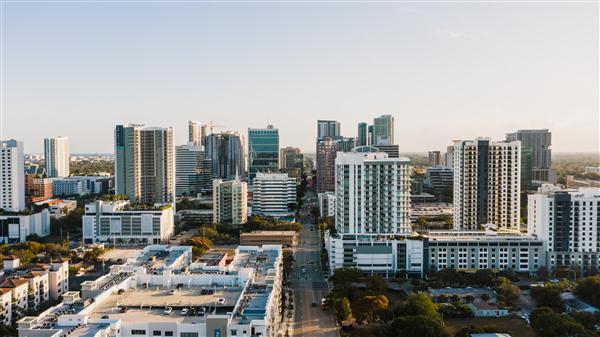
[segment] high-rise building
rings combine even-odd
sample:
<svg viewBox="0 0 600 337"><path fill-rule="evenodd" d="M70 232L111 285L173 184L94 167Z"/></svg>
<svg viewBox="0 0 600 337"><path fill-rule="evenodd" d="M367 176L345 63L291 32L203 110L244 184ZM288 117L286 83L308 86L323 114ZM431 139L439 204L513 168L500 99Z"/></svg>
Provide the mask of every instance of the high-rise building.
<svg viewBox="0 0 600 337"><path fill-rule="evenodd" d="M173 128L149 127L141 125L127 124L125 125L117 125L115 129L115 174L116 194L125 194L134 202L153 204L158 203L175 203L175 170L173 136Z"/></svg>
<svg viewBox="0 0 600 337"><path fill-rule="evenodd" d="M239 180L224 181L220 179L213 180L213 223L234 224L244 224L247 220L247 184Z"/></svg>
<svg viewBox="0 0 600 337"><path fill-rule="evenodd" d="M209 193L212 189L212 165L211 160L206 158L202 145L189 143L185 145L176 146L176 195L181 196L195 196L202 193Z"/></svg>
<svg viewBox="0 0 600 337"><path fill-rule="evenodd" d="M508 141L493 142L488 138L479 138L475 140L461 141L455 141L454 150L454 229L475 230L486 224L494 224L499 229L519 231L520 227L520 168L521 152L519 141L506 142Z"/></svg>
<svg viewBox="0 0 600 337"><path fill-rule="evenodd" d="M365 146L369 144L368 139L368 127L367 123L361 122L362 123L358 123L358 132L356 145L359 146Z"/></svg>
<svg viewBox="0 0 600 337"><path fill-rule="evenodd" d="M330 120L317 120L318 126L317 139L323 139L327 137L334 138L340 136L340 124L338 121Z"/></svg>
<svg viewBox="0 0 600 337"><path fill-rule="evenodd" d="M584 272L598 272L600 249L600 188L593 188L587 187L576 189L566 189L550 184L543 184L535 194L528 195L528 205L527 212L528 232L545 241L549 256L548 269L554 271L563 268L577 268Z"/></svg>
<svg viewBox="0 0 600 337"><path fill-rule="evenodd" d="M520 130L506 135L506 141L513 141L517 140L521 141L521 170L522 188L528 191L544 182L556 183L556 174L551 168L551 133L546 129L539 129L537 130Z"/></svg>
<svg viewBox="0 0 600 337"><path fill-rule="evenodd" d="M1 189L0 198L0 208L6 211L17 212L25 209L25 202L24 151L22 142L14 140L8 140L0 142L0 185Z"/></svg>
<svg viewBox="0 0 600 337"><path fill-rule="evenodd" d="M318 193L335 190L335 163L336 153L341 150L339 143L334 141L330 138L327 137L317 142L316 154L317 188Z"/></svg>
<svg viewBox="0 0 600 337"><path fill-rule="evenodd" d="M212 164L212 172L213 178L232 180L245 174L246 169L245 165L244 144L244 138L237 132L224 132L222 133L215 133L211 134L207 137L205 149L207 158L211 160Z"/></svg>
<svg viewBox="0 0 600 337"><path fill-rule="evenodd" d="M441 155L440 151L429 151L428 156L428 167L433 167L440 166L441 164Z"/></svg>
<svg viewBox="0 0 600 337"><path fill-rule="evenodd" d="M289 155L296 154L300 154L302 153L301 149L294 147L286 147L280 149L280 160L279 158L280 169L286 169L287 167L287 157L289 153Z"/></svg>
<svg viewBox="0 0 600 337"><path fill-rule="evenodd" d="M44 138L44 150L46 173L48 177L68 177L70 173L70 165L69 142L68 137L62 136L57 137Z"/></svg>
<svg viewBox="0 0 600 337"><path fill-rule="evenodd" d="M279 130L268 124L267 128L262 129L258 128L248 128L248 162L249 182L251 185L257 172L278 172L279 168Z"/></svg>
<svg viewBox="0 0 600 337"><path fill-rule="evenodd" d="M442 165L451 170L453 170L454 154L454 145L450 145L452 146L448 146L446 151L444 154L443 158Z"/></svg>
<svg viewBox="0 0 600 337"><path fill-rule="evenodd" d="M410 160L404 157L398 158L389 158L387 154L380 152L355 152L343 153L339 152L335 160L335 179L336 211L335 220L337 232L344 234L380 235L399 234L411 234L409 213L410 207Z"/></svg>
<svg viewBox="0 0 600 337"><path fill-rule="evenodd" d="M285 217L295 214L293 207L296 203L296 180L285 173L267 173L257 172L253 182L252 213L266 216L277 217Z"/></svg>
<svg viewBox="0 0 600 337"><path fill-rule="evenodd" d="M384 115L374 118L373 125L373 135L372 144L379 145L385 145L394 144L394 117L391 115Z"/></svg>
<svg viewBox="0 0 600 337"><path fill-rule="evenodd" d="M368 133L367 138L368 144L366 145L371 145L375 144L374 137L374 127L373 125L369 125L368 128Z"/></svg>
<svg viewBox="0 0 600 337"><path fill-rule="evenodd" d="M201 128L201 123L196 121L188 121L188 142L193 144L194 145L201 145L201 134L200 136Z"/></svg>
<svg viewBox="0 0 600 337"><path fill-rule="evenodd" d="M288 147L280 149L280 167L281 171L287 173L291 177L293 177L297 179L301 178L302 173L304 165L304 156L300 148Z"/></svg>

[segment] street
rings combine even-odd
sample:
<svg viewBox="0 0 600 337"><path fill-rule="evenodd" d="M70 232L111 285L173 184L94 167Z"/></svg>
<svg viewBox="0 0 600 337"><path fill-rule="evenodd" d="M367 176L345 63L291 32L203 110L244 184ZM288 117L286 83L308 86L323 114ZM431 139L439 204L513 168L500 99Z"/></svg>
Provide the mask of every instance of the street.
<svg viewBox="0 0 600 337"><path fill-rule="evenodd" d="M318 228L313 224L310 209L316 202L316 196L314 192L308 191L305 197L299 221L304 225L299 234L299 243L295 250L294 256L295 260L292 272L292 286L294 293L294 323L292 336L319 337L339 337L339 327L331 310L324 310L320 308L322 298L328 294L328 285L324 278L321 266L320 255L320 241Z"/></svg>

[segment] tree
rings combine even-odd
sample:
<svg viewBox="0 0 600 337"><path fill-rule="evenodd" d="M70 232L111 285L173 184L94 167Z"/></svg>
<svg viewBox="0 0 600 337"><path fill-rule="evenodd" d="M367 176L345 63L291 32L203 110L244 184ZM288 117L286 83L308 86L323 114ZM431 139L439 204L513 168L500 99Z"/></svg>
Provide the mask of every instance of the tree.
<svg viewBox="0 0 600 337"><path fill-rule="evenodd" d="M541 307L536 309L530 314L531 326L537 336L542 337L590 337L594 335L587 332L583 326L577 322L571 316L554 312L550 307Z"/></svg>
<svg viewBox="0 0 600 337"><path fill-rule="evenodd" d="M596 307L600 306L600 275L595 275L593 276L585 277L578 282L574 292L578 297L584 299Z"/></svg>
<svg viewBox="0 0 600 337"><path fill-rule="evenodd" d="M495 277L493 272L489 269L478 269L472 276L472 281L476 284L483 287L489 286L493 286L495 281Z"/></svg>
<svg viewBox="0 0 600 337"><path fill-rule="evenodd" d="M362 322L365 321L369 323L375 322L379 317L379 313L387 309L389 305L389 301L386 296L382 295L377 295L373 296L364 296L359 299L355 304L352 310L356 316L358 322Z"/></svg>
<svg viewBox="0 0 600 337"><path fill-rule="evenodd" d="M387 281L381 276L379 275L371 275L373 276L369 276L365 277L364 282L366 286L367 291L372 294L376 295L385 293L388 287Z"/></svg>
<svg viewBox="0 0 600 337"><path fill-rule="evenodd" d="M471 337L472 334L483 333L496 333L501 332L500 329L493 325L481 326L470 325L461 329L455 333L455 337Z"/></svg>
<svg viewBox="0 0 600 337"><path fill-rule="evenodd" d="M472 295L469 295L465 296L465 299L466 303L473 303L475 299L476 298Z"/></svg>
<svg viewBox="0 0 600 337"><path fill-rule="evenodd" d="M417 224L418 228L422 230L428 228L428 223L424 216L419 216L416 221L416 226Z"/></svg>
<svg viewBox="0 0 600 337"><path fill-rule="evenodd" d="M431 317L417 316L396 317L390 324L383 328L380 334L390 336L407 336L430 337L450 337L450 335L440 320L429 318Z"/></svg>
<svg viewBox="0 0 600 337"><path fill-rule="evenodd" d="M488 294L487 293L483 293L480 295L480 299L484 302L488 302L490 298Z"/></svg>
<svg viewBox="0 0 600 337"><path fill-rule="evenodd" d="M556 286L546 285L548 286L538 286L532 287L530 293L532 298L535 302L537 307L548 307L560 313L563 309L563 302L560 297L561 289Z"/></svg>
<svg viewBox="0 0 600 337"><path fill-rule="evenodd" d="M351 284L358 281L362 277L362 273L359 269L352 267L344 267L342 268L336 269L334 273L329 277L329 279L335 287L343 287Z"/></svg>
<svg viewBox="0 0 600 337"><path fill-rule="evenodd" d="M397 316L421 316L433 319L440 319L440 316L436 309L436 305L432 301L428 295L422 292L410 294L406 301L397 307L396 312Z"/></svg>
<svg viewBox="0 0 600 337"><path fill-rule="evenodd" d="M518 300L520 295L520 289L516 286L508 279L504 277L499 277L497 281L498 283L495 290L498 295L499 299L505 302L510 303L514 302Z"/></svg>
<svg viewBox="0 0 600 337"><path fill-rule="evenodd" d="M348 321L353 319L352 312L350 304L350 302L347 297L343 297L343 298L335 302L335 305L336 315L339 321Z"/></svg>

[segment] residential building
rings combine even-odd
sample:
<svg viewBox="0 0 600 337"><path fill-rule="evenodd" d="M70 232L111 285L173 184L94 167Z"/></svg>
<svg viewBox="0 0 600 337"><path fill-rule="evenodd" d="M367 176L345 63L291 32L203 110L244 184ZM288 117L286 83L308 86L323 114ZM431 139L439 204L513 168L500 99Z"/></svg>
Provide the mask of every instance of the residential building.
<svg viewBox="0 0 600 337"><path fill-rule="evenodd" d="M52 178L45 178L43 175L27 173L26 171L25 176L25 197L26 205L30 205L34 203L38 202L52 198L53 194L53 183Z"/></svg>
<svg viewBox="0 0 600 337"><path fill-rule="evenodd" d="M599 258L600 252L600 188L594 188L584 187L576 189L567 189L549 184L543 184L535 194L528 195L527 222L528 233L534 234L547 243L548 257L548 269L553 272L574 268L586 273L598 272L600 264Z"/></svg>
<svg viewBox="0 0 600 337"><path fill-rule="evenodd" d="M394 117L391 115L382 115L373 119L373 145L388 145L395 144L394 133Z"/></svg>
<svg viewBox="0 0 600 337"><path fill-rule="evenodd" d="M551 132L547 129L537 129L533 130L520 130L506 135L506 141L513 141L519 140L521 143L521 187L529 191L544 182L556 183L556 173L551 167Z"/></svg>
<svg viewBox="0 0 600 337"><path fill-rule="evenodd" d="M95 176L71 176L66 178L52 178L52 185L53 195L58 196L80 196L92 194L107 194L112 186L113 184L113 177Z"/></svg>
<svg viewBox="0 0 600 337"><path fill-rule="evenodd" d="M454 166L453 164L454 162L454 145L450 145L452 146L448 146L446 152L444 153L442 165L451 170L453 170Z"/></svg>
<svg viewBox="0 0 600 337"><path fill-rule="evenodd" d="M332 138L341 137L340 128L340 122L333 120L318 120L317 122L318 126L317 131L317 139Z"/></svg>
<svg viewBox="0 0 600 337"><path fill-rule="evenodd" d="M590 187L600 187L600 181L596 180L586 179L575 179L573 175L566 175L565 180L565 186L568 188Z"/></svg>
<svg viewBox="0 0 600 337"><path fill-rule="evenodd" d="M9 140L0 142L0 187L2 191L0 195L0 209L6 211L17 212L25 209L25 197L24 156L23 143L15 140Z"/></svg>
<svg viewBox="0 0 600 337"><path fill-rule="evenodd" d="M260 230L240 234L240 244L246 246L278 245L282 245L285 247L292 247L296 246L298 242L297 235L296 231L260 231Z"/></svg>
<svg viewBox="0 0 600 337"><path fill-rule="evenodd" d="M210 159L206 158L203 146L191 143L184 145L176 146L176 196L196 196L203 193L208 193L212 191L212 163Z"/></svg>
<svg viewBox="0 0 600 337"><path fill-rule="evenodd" d="M248 128L248 161L249 183L252 184L257 172L278 172L279 168L279 131L271 125L269 125L264 129L258 129Z"/></svg>
<svg viewBox="0 0 600 337"><path fill-rule="evenodd" d="M295 212L293 208L296 204L296 200L297 196L295 179L290 177L284 173L266 173L258 172L253 182L254 186L252 201L252 214L256 214L278 218L293 215Z"/></svg>
<svg viewBox="0 0 600 337"><path fill-rule="evenodd" d="M173 128L148 127L141 125L127 124L125 125L117 125L115 131L115 172L116 194L127 195L129 199L136 202L152 204L157 203L173 203L175 199L175 170L173 136Z"/></svg>
<svg viewBox="0 0 600 337"><path fill-rule="evenodd" d="M0 324L7 326L11 325L12 321L12 292L10 288L0 288Z"/></svg>
<svg viewBox="0 0 600 337"><path fill-rule="evenodd" d="M428 156L428 167L433 167L440 166L441 164L441 155L440 151L429 151Z"/></svg>
<svg viewBox="0 0 600 337"><path fill-rule="evenodd" d="M334 192L322 192L318 193L318 197L319 209L320 217L329 217L334 218L336 210L335 206L336 198Z"/></svg>
<svg viewBox="0 0 600 337"><path fill-rule="evenodd" d="M237 247L230 265L222 265L218 263L192 262L192 247L149 245L122 264L112 266L109 273L97 279L83 282L81 292L66 292L62 302L37 316L24 317L18 321L19 337L32 336L41 337L68 336L112 336L116 337L145 336L213 337L218 336L275 336L280 332L282 279L282 245L243 246Z"/></svg>
<svg viewBox="0 0 600 337"><path fill-rule="evenodd" d="M584 170L585 174L600 174L600 166L595 167L588 166L587 168L586 166Z"/></svg>
<svg viewBox="0 0 600 337"><path fill-rule="evenodd" d="M115 244L153 244L167 242L174 232L174 208L171 203L163 204L157 204L150 206L146 204L135 204L127 200L109 202L99 201L85 205L85 212L82 219L83 242L87 244L101 242Z"/></svg>
<svg viewBox="0 0 600 337"><path fill-rule="evenodd" d="M201 146L205 146L207 134L207 126L196 121L188 121L188 142L194 145Z"/></svg>
<svg viewBox="0 0 600 337"><path fill-rule="evenodd" d="M44 209L37 213L25 212L12 213L4 214L0 213L0 243L17 243L26 242L28 235L36 235L40 237L44 237L50 235L50 214L48 209Z"/></svg>
<svg viewBox="0 0 600 337"><path fill-rule="evenodd" d="M237 132L212 133L207 137L205 149L207 158L211 160L212 166L212 175L214 179L233 180L245 174L246 170L246 163L244 149L244 137Z"/></svg>
<svg viewBox="0 0 600 337"><path fill-rule="evenodd" d="M64 178L54 178L52 181L53 195L66 197L67 196L82 196L88 194L84 192L83 186L83 182L78 179Z"/></svg>
<svg viewBox="0 0 600 337"><path fill-rule="evenodd" d="M475 317L504 317L509 315L508 309L501 307L496 303L491 303L483 301L474 301L476 302L466 304L472 311Z"/></svg>
<svg viewBox="0 0 600 337"><path fill-rule="evenodd" d="M335 188L336 202L336 227L338 232L346 234L369 234L374 235L411 234L409 215L410 203L410 176L409 172L410 160L404 157L398 158L389 158L387 154L380 152L355 152L343 153L339 152L335 161L335 170L336 184Z"/></svg>
<svg viewBox="0 0 600 337"><path fill-rule="evenodd" d="M373 145L375 144L374 137L374 127L373 125L369 125L367 131L368 129L368 134L367 138L368 140L368 144L366 145Z"/></svg>
<svg viewBox="0 0 600 337"><path fill-rule="evenodd" d="M247 215L248 211L247 206L248 202L247 197L248 193L247 188L247 183L239 180L222 181L220 178L213 181L213 223L238 224L242 224L247 222Z"/></svg>
<svg viewBox="0 0 600 337"><path fill-rule="evenodd" d="M519 141L504 141L494 142L487 138L479 138L474 140L462 141L456 141L454 148L454 193L454 228L461 230L477 230L483 225L488 223L495 224L498 228L519 231L520 227L520 174L521 154Z"/></svg>
<svg viewBox="0 0 600 337"><path fill-rule="evenodd" d="M70 173L70 162L69 141L68 137L63 136L44 138L44 152L46 172L48 177L68 177Z"/></svg>
<svg viewBox="0 0 600 337"><path fill-rule="evenodd" d="M369 145L368 138L368 124L364 122L359 122L358 125L357 146L364 146Z"/></svg>
<svg viewBox="0 0 600 337"><path fill-rule="evenodd" d="M371 145L372 147L377 149L380 153L381 152L387 153L389 158L399 158L399 146L397 145L391 144L389 145L379 144L377 145Z"/></svg>
<svg viewBox="0 0 600 337"><path fill-rule="evenodd" d="M15 322L18 318L22 317L29 308L28 294L29 290L29 281L25 279L19 278L7 278L0 283L0 289L2 289L2 292L10 292L11 296L10 317L10 322Z"/></svg>
<svg viewBox="0 0 600 337"><path fill-rule="evenodd" d="M338 151L341 151L339 143L328 137L317 142L316 155L317 186L317 192L319 193L329 191L334 191L335 187L335 159Z"/></svg>

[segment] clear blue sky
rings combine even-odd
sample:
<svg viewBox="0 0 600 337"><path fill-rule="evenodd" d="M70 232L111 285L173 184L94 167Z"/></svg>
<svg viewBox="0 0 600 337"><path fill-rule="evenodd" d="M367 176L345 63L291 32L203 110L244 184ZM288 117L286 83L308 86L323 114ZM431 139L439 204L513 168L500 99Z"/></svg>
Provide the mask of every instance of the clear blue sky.
<svg viewBox="0 0 600 337"><path fill-rule="evenodd" d="M278 3L11 3L3 3L3 137L24 140L26 152L42 152L44 136L69 135L72 152L113 152L113 126L124 121L174 127L178 144L186 142L187 120L212 121L245 134L248 127L263 127L270 122L280 129L282 146L298 146L313 153L317 119L339 119L345 136L356 136L356 123L383 114L395 115L397 141L402 151L442 150L454 139L468 139L480 136L503 138L505 133L521 128L549 128L553 133L554 151L598 151L599 78L598 3L446 3Z"/></svg>

